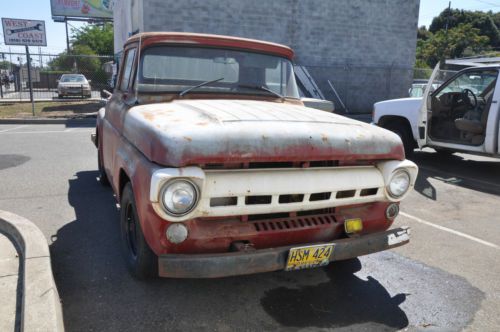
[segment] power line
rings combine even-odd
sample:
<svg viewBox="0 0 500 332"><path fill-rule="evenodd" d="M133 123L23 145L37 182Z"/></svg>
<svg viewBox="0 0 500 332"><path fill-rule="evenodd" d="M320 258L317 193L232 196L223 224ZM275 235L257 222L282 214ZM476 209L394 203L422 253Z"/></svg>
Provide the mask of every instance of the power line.
<svg viewBox="0 0 500 332"><path fill-rule="evenodd" d="M493 7L500 7L500 5L492 3L487 1L481 0L475 0L475 1L485 4L489 5Z"/></svg>

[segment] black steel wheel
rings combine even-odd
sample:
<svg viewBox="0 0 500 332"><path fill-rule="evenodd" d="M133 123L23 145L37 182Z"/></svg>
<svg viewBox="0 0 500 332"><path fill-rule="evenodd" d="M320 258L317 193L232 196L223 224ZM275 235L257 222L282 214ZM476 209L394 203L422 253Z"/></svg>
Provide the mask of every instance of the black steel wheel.
<svg viewBox="0 0 500 332"><path fill-rule="evenodd" d="M402 124L398 123L389 123L384 126L384 128L389 130L393 132L398 135L401 139L404 146L404 147L406 158L411 158L413 155L416 145L411 133L410 129L406 126Z"/></svg>
<svg viewBox="0 0 500 332"><path fill-rule="evenodd" d="M142 280L155 277L158 275L157 257L149 247L144 237L137 212L135 200L131 184L127 183L124 188L122 193L120 217L120 223L122 242L122 251L128 268L131 274L136 278Z"/></svg>

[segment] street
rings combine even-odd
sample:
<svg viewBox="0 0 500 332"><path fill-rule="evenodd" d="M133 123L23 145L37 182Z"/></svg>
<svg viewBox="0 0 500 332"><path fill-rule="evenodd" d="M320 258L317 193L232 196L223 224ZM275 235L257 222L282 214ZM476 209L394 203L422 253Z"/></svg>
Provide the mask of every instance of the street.
<svg viewBox="0 0 500 332"><path fill-rule="evenodd" d="M401 204L401 213L393 226L409 225L412 229L411 243L398 249L331 265L327 268L287 272L279 272L211 280L195 280L159 279L147 283L134 280L127 272L119 247L118 208L110 188L103 187L98 183L96 149L90 141L93 126L36 125L0 125L0 209L13 212L31 220L42 230L49 242L55 279L62 302L65 325L68 331L203 330L229 331L238 330L377 330L447 330L496 331L500 325L500 217L498 210L500 191L500 160L463 154L441 156L430 149L416 153L413 159L421 169L414 192Z"/></svg>

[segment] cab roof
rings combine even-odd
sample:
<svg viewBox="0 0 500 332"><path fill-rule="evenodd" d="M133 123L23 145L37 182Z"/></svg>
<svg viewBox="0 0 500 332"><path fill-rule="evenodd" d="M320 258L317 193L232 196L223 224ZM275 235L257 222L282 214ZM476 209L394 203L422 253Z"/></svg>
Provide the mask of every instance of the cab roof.
<svg viewBox="0 0 500 332"><path fill-rule="evenodd" d="M230 36L207 34L176 32L147 32L134 35L127 40L124 47L131 43L138 42L141 38L142 48L155 44L194 44L235 49L239 49L272 54L284 57L291 60L294 54L293 50L287 46L275 43L251 39Z"/></svg>

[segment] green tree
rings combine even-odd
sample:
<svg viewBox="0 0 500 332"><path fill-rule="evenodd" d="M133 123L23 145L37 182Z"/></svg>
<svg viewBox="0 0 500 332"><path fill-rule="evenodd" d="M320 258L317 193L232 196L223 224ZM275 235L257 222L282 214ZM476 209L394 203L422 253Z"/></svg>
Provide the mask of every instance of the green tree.
<svg viewBox="0 0 500 332"><path fill-rule="evenodd" d="M436 33L445 29L449 14L449 21L448 28L451 29L457 27L461 24L469 24L474 28L478 29L480 35L488 36L490 45L494 48L500 47L500 13L493 14L491 11L487 12L452 9L451 10L445 9L438 16L434 18L429 28L429 32Z"/></svg>
<svg viewBox="0 0 500 332"><path fill-rule="evenodd" d="M12 66L12 68L17 67L15 64L11 64L9 61L3 60L4 61L0 61L0 69L10 69Z"/></svg>
<svg viewBox="0 0 500 332"><path fill-rule="evenodd" d="M73 29L72 43L73 47L81 46L85 46L91 49L94 54L101 55L113 55L113 27L112 23L105 23L101 25L88 25L80 29Z"/></svg>
<svg viewBox="0 0 500 332"><path fill-rule="evenodd" d="M431 32L427 30L426 26L422 26L418 28L417 33L417 40L425 40L429 39L432 34Z"/></svg>
<svg viewBox="0 0 500 332"><path fill-rule="evenodd" d="M426 40L419 40L417 43L417 60L424 61L428 65L432 67L439 61L446 59L469 56L483 52L489 49L489 37L480 35L480 29L473 28L471 24L461 24L447 31L440 30L433 34Z"/></svg>

